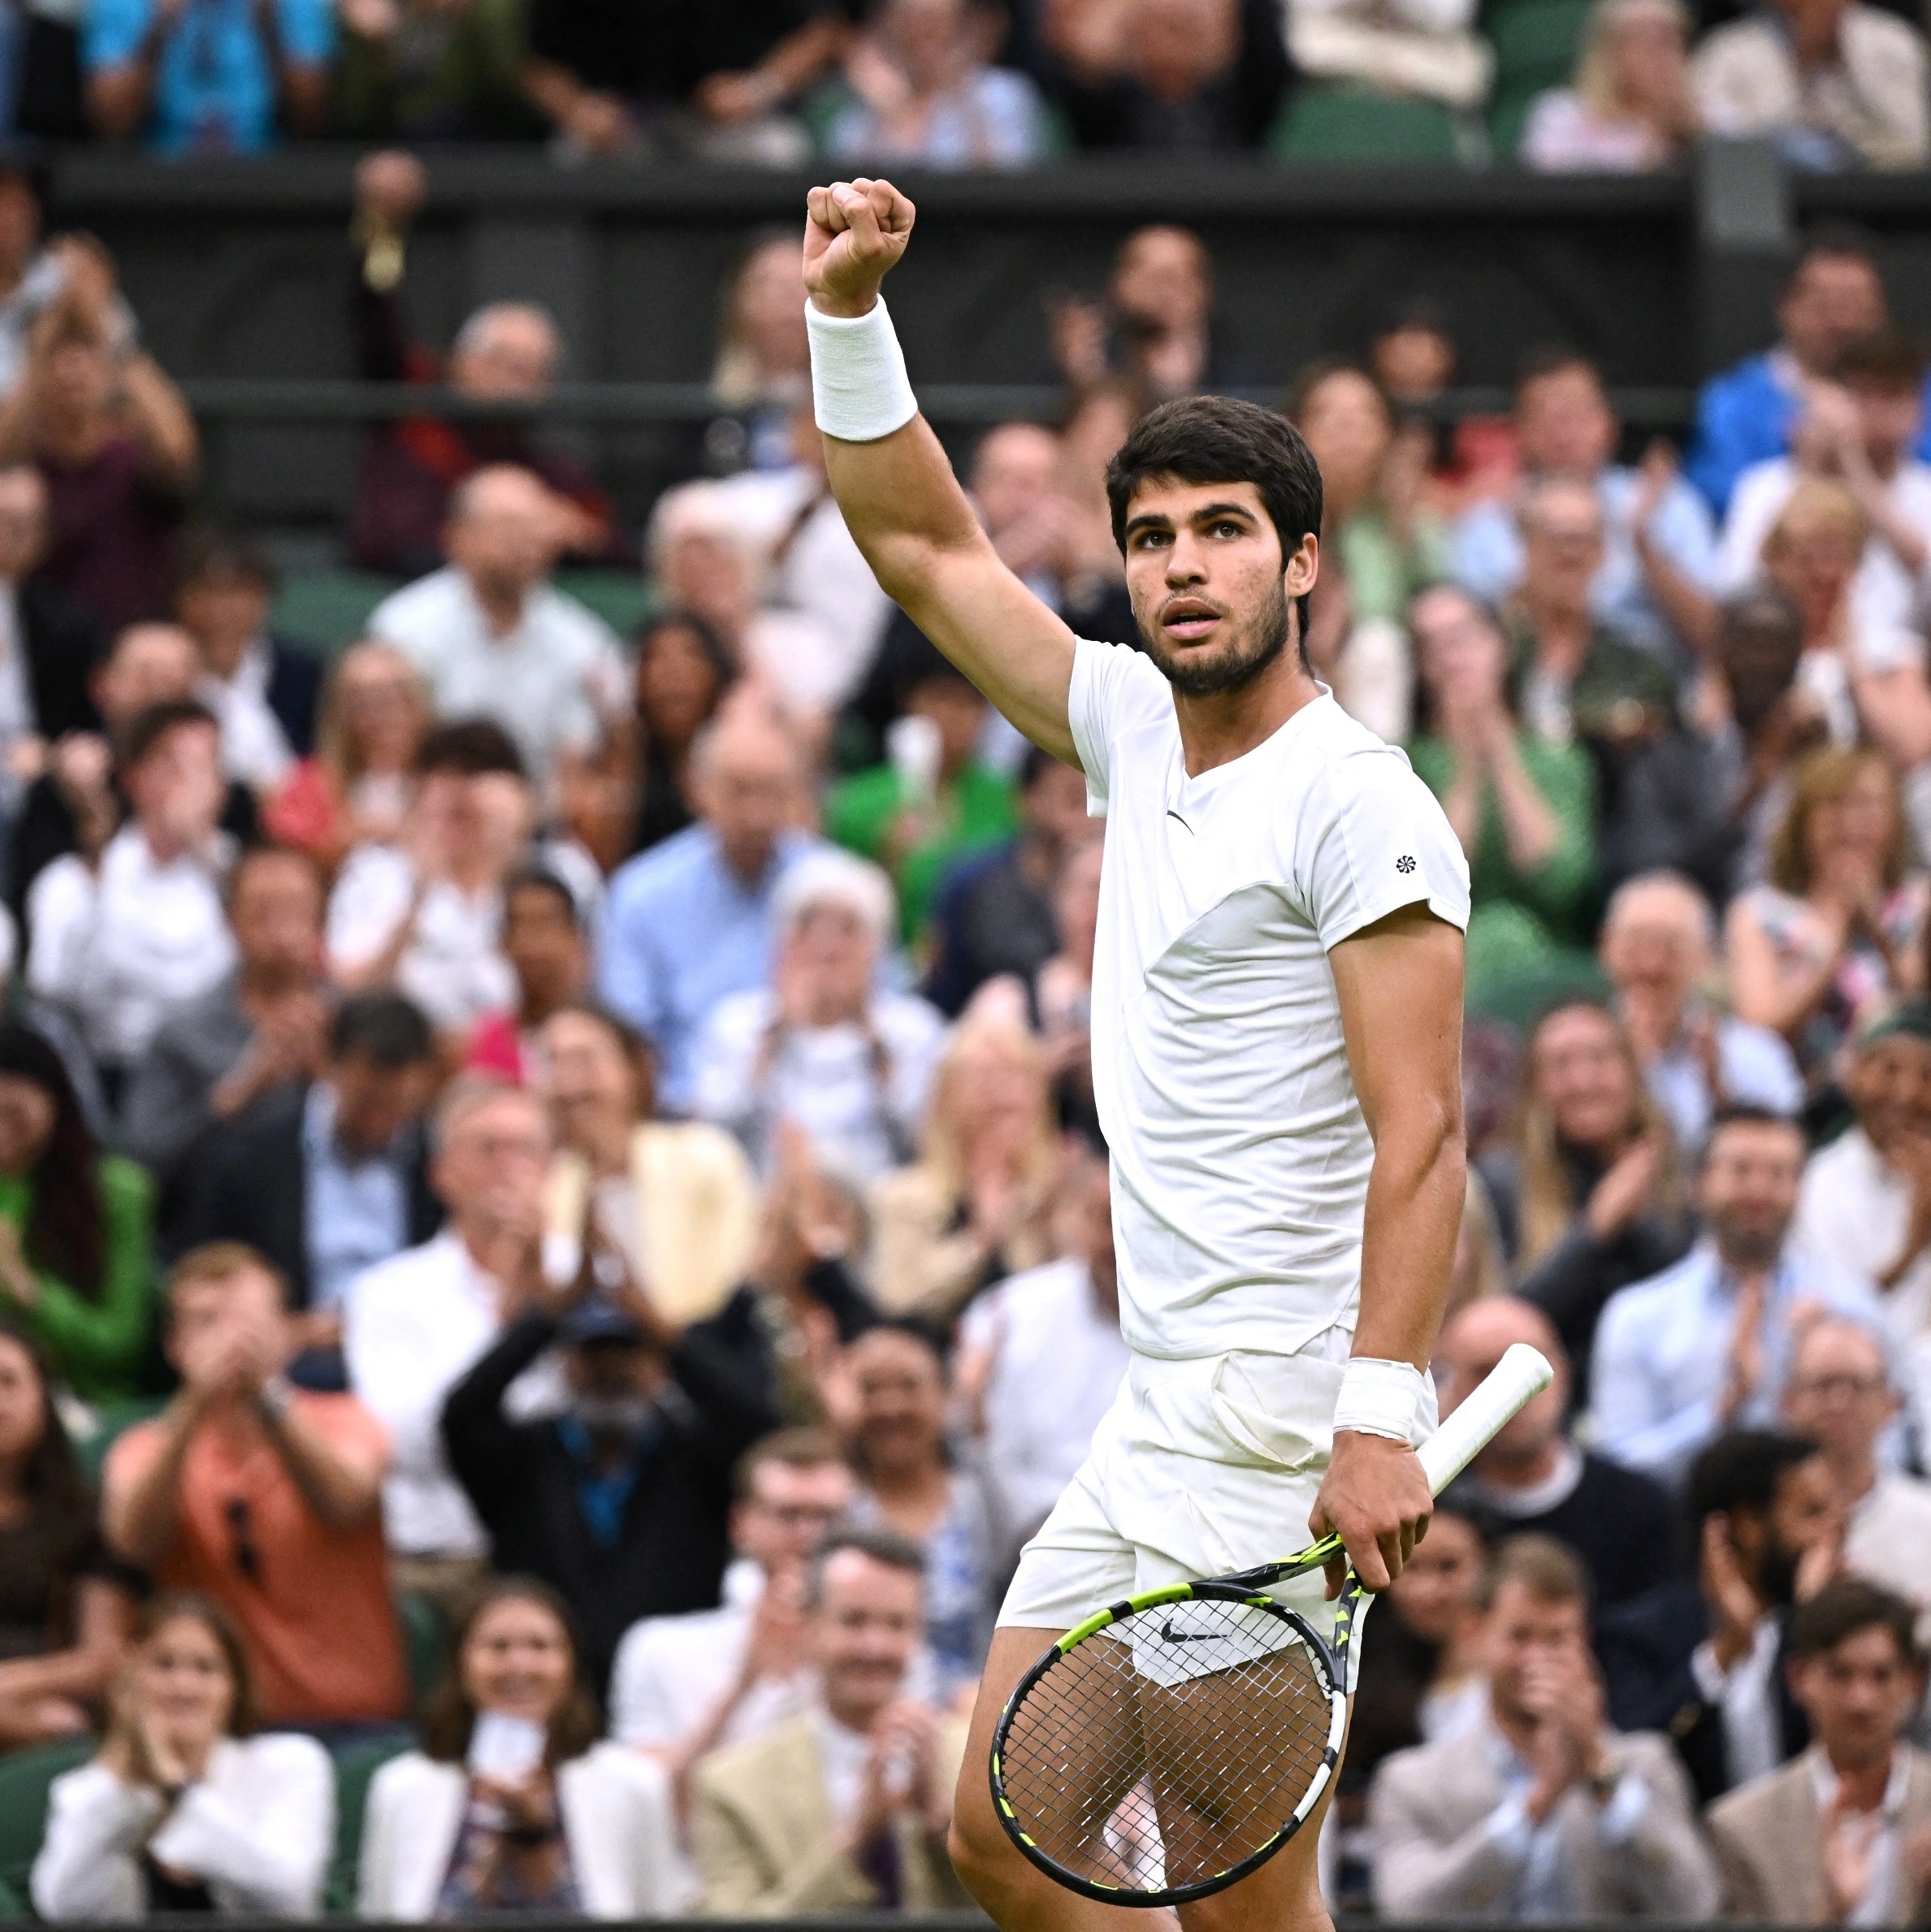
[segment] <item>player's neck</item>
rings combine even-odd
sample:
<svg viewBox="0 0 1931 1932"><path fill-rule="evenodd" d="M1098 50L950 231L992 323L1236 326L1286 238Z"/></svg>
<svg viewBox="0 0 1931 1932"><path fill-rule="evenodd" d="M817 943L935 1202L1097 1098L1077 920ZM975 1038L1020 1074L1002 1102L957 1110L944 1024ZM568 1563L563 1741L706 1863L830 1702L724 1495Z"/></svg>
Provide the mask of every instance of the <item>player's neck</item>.
<svg viewBox="0 0 1931 1932"><path fill-rule="evenodd" d="M1238 759L1269 739L1289 718L1323 695L1319 686L1294 656L1284 652L1252 683L1235 691L1200 695L1174 691L1174 701L1187 774L1190 778Z"/></svg>

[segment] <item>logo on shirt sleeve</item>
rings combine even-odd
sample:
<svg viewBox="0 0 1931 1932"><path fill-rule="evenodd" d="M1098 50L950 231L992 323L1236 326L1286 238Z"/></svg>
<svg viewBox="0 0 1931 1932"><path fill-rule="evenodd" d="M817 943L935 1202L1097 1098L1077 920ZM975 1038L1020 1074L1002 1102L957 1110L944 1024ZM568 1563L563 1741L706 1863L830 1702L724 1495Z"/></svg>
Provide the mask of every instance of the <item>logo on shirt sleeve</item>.
<svg viewBox="0 0 1931 1932"><path fill-rule="evenodd" d="M1396 869L1404 875L1413 873L1417 869L1417 861L1413 856L1404 854L1396 860Z"/></svg>

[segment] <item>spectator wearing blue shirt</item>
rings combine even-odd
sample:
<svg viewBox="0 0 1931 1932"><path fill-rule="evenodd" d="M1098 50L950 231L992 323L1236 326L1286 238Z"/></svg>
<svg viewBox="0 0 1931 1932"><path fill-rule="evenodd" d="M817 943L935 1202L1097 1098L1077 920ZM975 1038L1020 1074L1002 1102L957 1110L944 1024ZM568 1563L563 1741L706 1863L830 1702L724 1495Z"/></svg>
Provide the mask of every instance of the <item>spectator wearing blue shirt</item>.
<svg viewBox="0 0 1931 1932"><path fill-rule="evenodd" d="M1886 1336L1886 1318L1870 1283L1790 1241L1805 1158L1805 1137L1797 1122L1762 1108L1738 1105L1719 1111L1710 1128L1695 1192L1706 1233L1680 1263L1612 1296L1596 1328L1591 1389L1599 1450L1610 1458L1678 1485L1702 1447L1726 1429L1775 1427L1792 1360L1796 1321L1807 1307L1825 1309Z"/></svg>
<svg viewBox="0 0 1931 1932"><path fill-rule="evenodd" d="M1855 230L1820 227L1805 243L1776 308L1780 338L1772 349L1747 358L1706 383L1699 398L1695 441L1685 461L1686 474L1720 517L1725 513L1738 479L1750 466L1786 454L1806 383L1834 377L1838 357L1849 342L1885 326L1889 316L1886 291L1870 246ZM1931 461L1931 429L1921 430L1914 453ZM1926 384L1927 405L1931 409L1931 383Z"/></svg>
<svg viewBox="0 0 1931 1932"><path fill-rule="evenodd" d="M771 715L748 703L730 708L698 736L691 755L691 782L700 820L622 867L610 883L599 952L598 982L600 997L647 1038L657 1058L660 1104L672 1113L690 1107L696 1039L712 1009L728 994L762 989L769 983L777 888L792 864L821 843L796 828L804 800L805 776L799 748Z"/></svg>
<svg viewBox="0 0 1931 1932"><path fill-rule="evenodd" d="M1594 364L1570 351L1546 349L1526 358L1518 376L1513 421L1526 476L1574 478L1594 483L1604 521L1604 554L1591 585L1591 607L1599 622L1651 650L1666 650L1673 634L1686 635L1715 581L1716 532L1709 511L1695 489L1675 474L1656 474L1613 462L1621 432ZM1486 600L1500 606L1519 588L1526 570L1525 547L1513 503L1492 500L1477 505L1457 522L1452 533L1451 562L1455 579Z"/></svg>
<svg viewBox="0 0 1931 1932"><path fill-rule="evenodd" d="M258 152L273 145L279 131L303 135L318 128L326 110L336 37L334 13L327 0L91 0L84 32L83 56L89 118L97 132L109 140L128 140L145 133L150 148L162 155Z"/></svg>

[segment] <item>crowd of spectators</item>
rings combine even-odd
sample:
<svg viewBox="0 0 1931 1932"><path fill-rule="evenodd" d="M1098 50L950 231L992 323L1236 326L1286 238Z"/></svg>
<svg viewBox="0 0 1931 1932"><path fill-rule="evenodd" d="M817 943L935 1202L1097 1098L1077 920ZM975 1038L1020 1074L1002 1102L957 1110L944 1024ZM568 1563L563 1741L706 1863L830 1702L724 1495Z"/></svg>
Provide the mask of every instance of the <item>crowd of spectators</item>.
<svg viewBox="0 0 1931 1932"><path fill-rule="evenodd" d="M1902 0L19 0L7 18L0 132L140 145L162 156L258 152L289 139L544 143L561 158L682 157L740 164L794 167L816 155L841 164L1010 168L1074 152L1274 155L1289 159L1520 162L1537 171L1634 172L1679 166L1702 136L1768 137L1799 168L1921 167L1931 151L1931 56L1920 13Z"/></svg>
<svg viewBox="0 0 1931 1932"><path fill-rule="evenodd" d="M1080 1462L1125 1360L1089 1033L1103 830L1079 774L1025 745L876 587L828 491L808 410L795 245L757 240L734 273L718 345L717 414L643 529L626 528L599 478L519 422L399 420L370 432L357 473L356 555L396 586L327 665L275 633L272 561L195 513L199 451L188 413L92 242L41 241L30 181L0 165L0 1806L37 1777L46 1822L30 1903L51 1918L184 1910L389 1919L946 1909L965 1903L944 1848L968 1705L1016 1552ZM1528 357L1508 417L1437 432L1411 406L1440 391L1457 346L1425 303L1393 310L1356 356L1305 369L1282 401L1318 457L1327 487L1307 649L1337 699L1393 742L1438 796L1469 857L1473 910L1464 1058L1472 1160L1437 1375L1446 1408L1526 1340L1559 1365L1445 1501L1416 1560L1368 1627L1355 1732L1325 1843L1333 1897L1392 1917L1741 1917L1911 1923L1931 1895L1931 435L1925 353L1893 322L1871 253L1848 231L1818 231L1792 266L1766 352L1706 388L1683 450L1633 448L1595 368L1573 349ZM774 154L771 119L844 71L855 76L825 138L1016 141L1050 92L946 51L991 16L942 0L898 0L872 22L774 7L766 45L708 11L688 43L536 11L545 54L491 41L507 125L543 100L587 145L710 143ZM1210 261L1199 239L1171 226L1123 246L1103 300L1059 300L1050 319L1067 402L1055 424L991 429L962 466L974 503L1010 567L1084 635L1135 642L1101 476L1150 400L1235 379L1214 324ZM410 334L401 253L423 191L420 165L398 149L357 174L353 303L366 375L447 380L479 399L540 396L568 345L540 310L492 305L468 319L444 359ZM1081 125L1168 130L1203 123L1151 72L1110 72L1126 45L1245 60L1267 39L1253 10L1048 8L1032 50L1080 78ZM357 14L370 38L482 71L460 36L510 33L504 13ZM621 638L557 582L565 561L642 565L650 613ZM1623 0L1591 42L1597 65L1659 57L1653 0ZM176 16L141 29L98 102L145 97ZM1289 25L1303 72L1361 44L1344 8ZM1487 61L1466 23L1427 28L1443 85ZM1249 130L1265 117L1246 81L1212 92L1213 113ZM272 97L308 98L290 9Z"/></svg>

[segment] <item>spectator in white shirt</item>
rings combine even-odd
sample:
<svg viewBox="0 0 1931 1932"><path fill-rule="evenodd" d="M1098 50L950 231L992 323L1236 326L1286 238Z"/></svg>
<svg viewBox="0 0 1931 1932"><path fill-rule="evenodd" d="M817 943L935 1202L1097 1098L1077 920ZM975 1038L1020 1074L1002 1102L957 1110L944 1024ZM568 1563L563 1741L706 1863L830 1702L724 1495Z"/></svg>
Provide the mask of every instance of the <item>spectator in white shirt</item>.
<svg viewBox="0 0 1931 1932"><path fill-rule="evenodd" d="M537 784L546 785L559 758L591 750L601 735L602 720L621 709L625 695L618 641L606 624L548 581L575 515L530 470L500 464L477 470L454 492L444 539L449 565L385 599L369 619L368 635L400 649L425 678L438 713L445 718L481 715L493 718L513 736Z"/></svg>
<svg viewBox="0 0 1931 1932"><path fill-rule="evenodd" d="M820 1429L794 1428L773 1434L746 1453L739 1466L731 1527L734 1558L725 1576L723 1604L716 1609L642 1619L626 1633L616 1655L609 1702L611 1736L662 1759L681 1785L696 1761L713 1749L758 1738L807 1707L813 1683L804 1606L805 1570L818 1545L851 1506L855 1482L835 1438Z"/></svg>
<svg viewBox="0 0 1931 1932"><path fill-rule="evenodd" d="M100 1755L54 1783L45 1835L32 1872L33 1906L45 1920L134 1920L155 1913L195 1912L249 1918L311 1919L318 1914L334 1837L335 1783L327 1752L310 1737L256 1734L246 1657L232 1625L214 1605L197 1596L164 1595L147 1605L136 1623Z"/></svg>
<svg viewBox="0 0 1931 1932"><path fill-rule="evenodd" d="M1070 1177L1065 1193L1067 1257L1006 1279L971 1305L962 1323L957 1382L979 1436L1004 1555L1015 1559L1019 1546L1037 1530L1089 1453L1094 1429L1119 1394L1130 1354L1121 1335L1108 1165L1104 1157L1088 1155Z"/></svg>
<svg viewBox="0 0 1931 1932"><path fill-rule="evenodd" d="M1882 1449L1905 1405L1882 1345L1869 1329L1826 1317L1806 1328L1797 1345L1782 1407L1790 1430L1817 1443L1831 1481L1842 1527L1844 1566L1907 1599L1922 1620L1931 1614L1931 1484L1900 1473Z"/></svg>
<svg viewBox="0 0 1931 1932"><path fill-rule="evenodd" d="M807 1133L819 1158L831 1158L868 1181L904 1163L915 1152L946 1031L942 1016L924 998L876 988L877 964L895 927L894 898L889 882L878 868L840 850L808 853L783 877L773 901L778 938L769 989L730 995L713 1009L697 1047L695 1111L736 1133L761 1173L773 1166L777 1124L791 1120Z"/></svg>
<svg viewBox="0 0 1931 1932"><path fill-rule="evenodd" d="M1786 1042L1767 1028L1753 1025L1712 1005L1706 991L1715 967L1717 934L1713 912L1701 890L1680 874L1657 872L1629 879L1610 897L1598 944L1603 968L1615 990L1616 1004L1652 1096L1667 1117L1678 1146L1692 1154L1701 1146L1715 1110L1731 1102L1745 1102L1778 1112L1795 1114L1804 1102L1803 1082Z"/></svg>
<svg viewBox="0 0 1931 1932"><path fill-rule="evenodd" d="M514 972L500 946L504 882L518 864L535 862L563 879L588 923L601 889L594 860L568 840L532 838L536 807L514 742L492 721L478 717L439 726L425 738L416 760L418 788L398 844L364 844L352 853L338 877L327 908L327 947L331 977L350 989L392 983L411 997L438 1027L455 1033L514 1003L517 990Z"/></svg>
<svg viewBox="0 0 1931 1932"><path fill-rule="evenodd" d="M351 1388L389 1429L392 1458L384 1485L384 1521L396 1584L445 1601L457 1598L481 1571L487 1544L481 1525L447 1465L439 1425L445 1395L494 1342L512 1312L523 1258L543 1228L543 1188L553 1148L546 1112L535 1094L478 1076L463 1076L446 1090L435 1116L432 1183L449 1211L446 1228L433 1239L368 1271L351 1286L345 1306L343 1342ZM533 1406L561 1397L561 1384L546 1362L539 1362L513 1393ZM572 1244L545 1243L544 1273L552 1281L568 1280L578 1263Z"/></svg>
<svg viewBox="0 0 1931 1932"><path fill-rule="evenodd" d="M1888 327L1852 340L1842 353L1833 381L1808 383L1792 434L1792 452L1751 466L1738 478L1725 518L1717 559L1718 590L1733 591L1757 578L1765 542L1802 478L1827 477L1845 486L1863 511L1871 531L1850 589L1850 620L1859 633L1887 632L1914 624L1925 593L1931 556L1931 468L1913 454L1924 427L1925 350L1914 337Z"/></svg>
<svg viewBox="0 0 1931 1932"><path fill-rule="evenodd" d="M130 819L107 843L95 868L76 853L57 860L37 878L28 903L32 934L26 977L34 992L65 1001L77 1012L90 1048L113 1088L140 1059L171 1006L207 990L232 968L236 951L222 903L223 882L235 854L234 841L218 824L227 795L220 766L220 733L212 714L197 703L154 705L134 720L120 746L119 778L132 811Z"/></svg>

